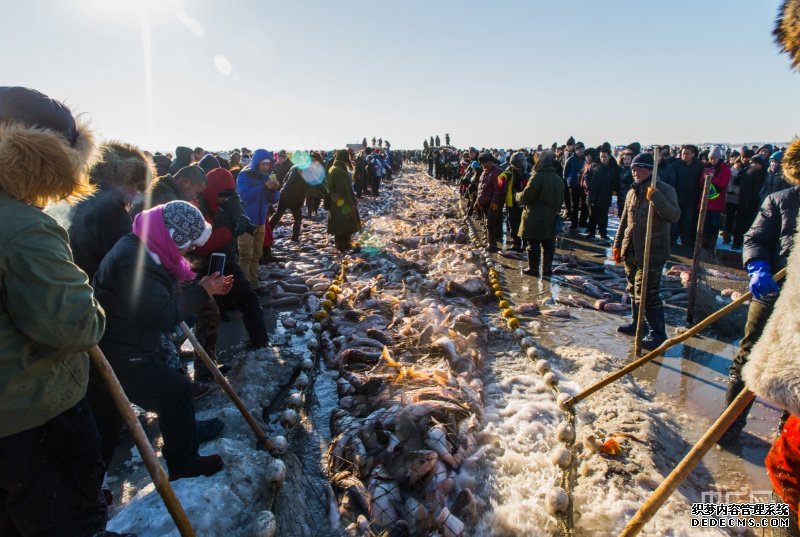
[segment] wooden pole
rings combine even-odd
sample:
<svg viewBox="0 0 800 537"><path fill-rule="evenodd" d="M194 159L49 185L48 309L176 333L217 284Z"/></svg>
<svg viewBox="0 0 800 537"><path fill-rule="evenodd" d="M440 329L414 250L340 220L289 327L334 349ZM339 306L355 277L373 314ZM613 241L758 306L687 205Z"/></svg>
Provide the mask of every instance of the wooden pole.
<svg viewBox="0 0 800 537"><path fill-rule="evenodd" d="M751 298L753 293L748 292L710 315L700 322L684 332L666 341L660 346L644 356L627 365L618 371L611 374L584 390L567 401L567 405L573 406L608 385L654 359L671 347L690 338L715 321L734 310ZM779 281L786 276L786 267L774 275L774 280Z"/></svg>
<svg viewBox="0 0 800 537"><path fill-rule="evenodd" d="M694 248L691 273L687 301L687 310L686 321L689 326L693 325L696 297L696 293L698 270L700 263L701 254L703 250L702 241L704 231L705 217L707 210L709 190L714 173L705 173L703 191L701 198L697 228L697 233Z"/></svg>
<svg viewBox="0 0 800 537"><path fill-rule="evenodd" d="M640 352L643 335L644 319L646 307L646 300L652 240L652 232L655 209L652 201L646 201L649 203L647 221L641 282L638 291L638 298L634 284L634 300L638 299L639 305L637 323L634 341L634 356L638 356ZM657 175L659 159L659 150L657 145L654 151L654 161L653 172L651 178L651 187L655 190L657 186Z"/></svg>
<svg viewBox="0 0 800 537"><path fill-rule="evenodd" d="M134 439L141 456L157 490L176 525L182 537L195 537L195 533L185 511L170 484L169 480L156 455L120 383L103 353L98 347L94 346L89 351L90 358L96 369L107 385L109 392Z"/></svg>
<svg viewBox="0 0 800 537"><path fill-rule="evenodd" d="M241 399L219 370L215 363L210 357L185 322L181 322L180 327L189 340L191 344L216 381L222 388L238 409L263 446L271 453L278 451L276 446L266 435L260 426L246 407Z"/></svg>
<svg viewBox="0 0 800 537"><path fill-rule="evenodd" d="M647 523L671 495L683 482L702 459L707 452L711 449L735 420L741 415L744 410L755 398L755 394L745 388L725 410L706 433L697 442L677 466L651 495L633 516L621 533L619 537L632 537L638 535Z"/></svg>

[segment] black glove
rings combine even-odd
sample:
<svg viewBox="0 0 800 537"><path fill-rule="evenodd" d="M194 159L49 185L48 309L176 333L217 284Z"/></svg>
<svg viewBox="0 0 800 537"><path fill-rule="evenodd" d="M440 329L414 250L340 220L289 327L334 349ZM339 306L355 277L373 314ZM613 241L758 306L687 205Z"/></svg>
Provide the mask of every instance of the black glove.
<svg viewBox="0 0 800 537"><path fill-rule="evenodd" d="M227 213L220 209L214 218L214 228L223 227L228 228L231 232L235 234L235 224L231 216Z"/></svg>
<svg viewBox="0 0 800 537"><path fill-rule="evenodd" d="M233 230L234 235L237 236L241 235L245 233L254 234L258 226L253 225L249 219L245 214L241 214L237 218L235 222L235 226Z"/></svg>

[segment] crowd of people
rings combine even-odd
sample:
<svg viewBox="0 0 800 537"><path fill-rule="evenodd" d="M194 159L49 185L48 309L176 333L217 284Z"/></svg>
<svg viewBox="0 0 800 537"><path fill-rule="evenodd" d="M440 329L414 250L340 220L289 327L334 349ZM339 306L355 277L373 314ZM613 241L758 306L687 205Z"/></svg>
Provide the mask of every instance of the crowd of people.
<svg viewBox="0 0 800 537"><path fill-rule="evenodd" d="M212 152L180 146L173 155L147 152L118 140L98 145L90 128L78 120L67 106L27 87L1 87L0 92L0 205L7 222L0 233L2 289L0 320L0 535L112 536L105 528L109 494L103 487L104 474L113 457L123 425L111 393L88 358L87 350L100 346L131 402L157 415L164 442L162 452L171 480L215 474L225 465L219 454L200 455L199 445L218 436L225 425L220 419L196 420L194 400L209 391L210 372L196 356L192 375L183 364L181 322L189 322L212 359L216 358L217 333L226 307L240 310L251 350L267 347L269 339L260 302L259 266L276 259L272 235L288 211L293 219L290 241L300 241L303 218L315 218L323 203L335 247L342 253L359 250L352 237L360 231L359 198L377 195L408 158L427 165L431 176L457 184L471 215L483 219L489 252L496 252L501 241L508 250L528 252L527 276L550 277L558 234L585 232L586 239L608 240L614 260L625 264L634 321L643 306L648 328L642 347L653 350L666 339L664 312L659 296L661 273L674 245L692 246L699 206L706 205L704 245L713 249L719 235L741 252L754 296L743 341L731 372L728 402L743 389L741 371L770 314L780 288L771 278L785 263L793 243L800 195L800 145L734 149L662 146L644 150L638 145L590 148L570 138L564 146L513 151L442 148L435 139L424 151L392 151L388 140L332 151L274 152L264 148ZM66 230L41 209L61 199L73 202ZM655 211L647 290L641 290L648 211ZM608 219L615 195L620 224L614 239L609 236ZM745 412L724 441L734 442L746 419ZM636 332L633 322L618 329L627 335ZM706 202L700 199L706 180L710 185Z"/></svg>
<svg viewBox="0 0 800 537"><path fill-rule="evenodd" d="M259 295L265 288L259 280L259 265L274 261L273 232L287 211L293 216L291 241L300 241L303 218L315 218L323 203L335 247L342 252L358 250L352 236L361 229L358 200L366 196L378 196L386 181L401 169L406 152L392 152L389 142L335 151L288 152L241 148L213 153L180 145L173 154L149 153L129 143L111 141L98 145L91 129L79 121L67 106L37 91L20 87L0 87L0 206L7 222L0 234L4 254L0 263L3 297L0 316L0 536L44 535L109 537L118 535L105 530L107 509L113 499L103 482L124 425L111 392L86 352L99 345L131 403L157 415L169 480L212 475L225 466L219 454L200 455L199 445L218 436L225 425L220 419L196 420L194 401L209 391L211 374L196 354L192 375L184 365L182 321L193 324L196 335L212 359L216 359L217 334L226 307L240 310L252 350L270 345ZM63 199L73 203L65 230L43 208Z"/></svg>
<svg viewBox="0 0 800 537"><path fill-rule="evenodd" d="M528 267L523 273L535 277L552 275L554 237L561 233L576 235L583 228L583 238L610 241L612 261L624 264L631 301L631 322L618 327L620 334L635 335L639 309L644 307L645 333L641 348L653 351L667 339L663 303L659 296L663 270L674 246L686 246L690 257L697 239L705 250L715 251L719 240L742 252L742 266L747 272L752 295L741 344L730 368L725 404L729 406L745 387L743 372L754 346L764 332L783 285L772 278L786 266L794 244L800 200L800 139L784 149L767 144L760 147L725 148L714 146L702 151L695 145L642 147L637 143L614 148L606 142L594 150L570 137L565 145L515 151L442 148L434 147L415 157L427 162L429 174L439 179L456 181L468 208L467 217L481 218L486 235L486 252L497 252L500 240L508 250L527 251ZM800 474L800 438L797 419L785 410L778 428L779 435L767 458L767 469L778 497L791 506L794 530L797 525L797 495L796 476ZM752 401L718 442L728 449L739 446ZM648 212L653 211L647 287L642 291ZM608 235L608 217L615 195L620 227L612 239ZM703 232L696 240L698 221L704 209ZM458 174L447 173L458 158ZM779 385L797 381L780 378ZM781 391L796 406L797 399ZM561 220L570 221L567 230Z"/></svg>

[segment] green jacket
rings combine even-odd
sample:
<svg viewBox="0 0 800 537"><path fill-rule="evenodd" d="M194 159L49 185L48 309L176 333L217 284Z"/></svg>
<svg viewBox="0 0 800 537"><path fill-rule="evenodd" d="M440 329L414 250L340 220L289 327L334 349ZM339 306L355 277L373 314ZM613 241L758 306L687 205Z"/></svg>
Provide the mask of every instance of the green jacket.
<svg viewBox="0 0 800 537"><path fill-rule="evenodd" d="M522 192L516 195L516 200L519 204L524 206L521 223L518 236L528 240L551 240L555 238L554 228L556 216L560 210L564 200L564 182L552 166L547 166L538 171L535 171Z"/></svg>
<svg viewBox="0 0 800 537"><path fill-rule="evenodd" d="M3 224L0 228L0 321L0 439L44 424L76 404L85 396L88 381L89 361L86 351L100 341L104 328L104 314L95 300L86 275L74 264L67 233L55 220L41 210L11 198L0 192L0 212L3 216Z"/></svg>
<svg viewBox="0 0 800 537"><path fill-rule="evenodd" d="M328 233L335 235L350 235L361 230L361 225L356 202L353 192L352 180L345 164L335 160L329 170L326 182L330 198L330 212L328 226Z"/></svg>

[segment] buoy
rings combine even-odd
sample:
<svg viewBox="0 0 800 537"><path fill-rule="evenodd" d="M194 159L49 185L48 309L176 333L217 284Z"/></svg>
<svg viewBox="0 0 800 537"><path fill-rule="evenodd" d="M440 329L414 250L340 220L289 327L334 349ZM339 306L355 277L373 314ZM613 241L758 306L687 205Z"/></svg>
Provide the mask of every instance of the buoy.
<svg viewBox="0 0 800 537"><path fill-rule="evenodd" d="M535 347L531 346L526 349L526 354L529 359L533 360L537 358L538 356L538 351Z"/></svg>
<svg viewBox="0 0 800 537"><path fill-rule="evenodd" d="M532 337L528 336L524 336L520 341L520 345L525 349L529 348L534 346L535 343Z"/></svg>
<svg viewBox="0 0 800 537"><path fill-rule="evenodd" d="M276 435L266 442L271 445L270 452L277 455L285 453L288 446L288 442L283 435Z"/></svg>
<svg viewBox="0 0 800 537"><path fill-rule="evenodd" d="M320 307L324 309L325 310L329 310L333 305L332 301L330 300L325 299L320 302Z"/></svg>
<svg viewBox="0 0 800 537"><path fill-rule="evenodd" d="M539 359L535 365L535 369L538 374L543 375L551 371L550 363L543 359Z"/></svg>
<svg viewBox="0 0 800 537"><path fill-rule="evenodd" d="M507 309L503 309L502 312L503 317L508 318L514 317L514 313L512 309L510 308L505 308Z"/></svg>
<svg viewBox="0 0 800 537"><path fill-rule="evenodd" d="M524 337L525 337L526 333L523 329L519 328L516 328L513 333L515 338L520 339Z"/></svg>
<svg viewBox="0 0 800 537"><path fill-rule="evenodd" d="M556 387L558 384L558 376L553 372L551 371L544 374L543 379L546 385L550 387Z"/></svg>
<svg viewBox="0 0 800 537"><path fill-rule="evenodd" d="M268 484L275 485L281 485L285 480L287 472L285 463L279 459L275 459L268 464L265 473L265 478Z"/></svg>
<svg viewBox="0 0 800 537"><path fill-rule="evenodd" d="M510 306L509 302L505 300L501 300L498 305L502 309L509 308Z"/></svg>
<svg viewBox="0 0 800 537"><path fill-rule="evenodd" d="M572 456L570 452L566 447L562 446L557 446L551 455L551 460L553 464L563 469L567 469L570 465L572 461Z"/></svg>
<svg viewBox="0 0 800 537"><path fill-rule="evenodd" d="M557 426L556 431L556 436L558 440L566 444L570 445L574 442L575 438L575 431L573 426L567 421L563 421Z"/></svg>
<svg viewBox="0 0 800 537"><path fill-rule="evenodd" d="M295 381L294 385L301 390L305 388L310 384L310 380L308 376L305 372L301 372ZM313 341L317 340L310 340Z"/></svg>
<svg viewBox="0 0 800 537"><path fill-rule="evenodd" d="M327 318L328 315L326 311L322 310L318 310L314 315L316 320L321 321Z"/></svg>
<svg viewBox="0 0 800 537"><path fill-rule="evenodd" d="M563 410L567 410L570 406L566 403L573 397L570 393L562 392L558 394L557 399L558 406Z"/></svg>
<svg viewBox="0 0 800 537"><path fill-rule="evenodd" d="M295 426L299 418L296 411L292 409L285 409L281 414L279 420L284 429L288 430Z"/></svg>
<svg viewBox="0 0 800 537"><path fill-rule="evenodd" d="M310 358L307 357L302 360L301 364L301 368L304 370L309 371L314 368L314 361Z"/></svg>
<svg viewBox="0 0 800 537"><path fill-rule="evenodd" d="M322 330L322 327L320 323L316 322L312 324L312 329L313 331L318 333L319 332Z"/></svg>
<svg viewBox="0 0 800 537"><path fill-rule="evenodd" d="M337 297L335 293L331 291L329 291L324 295L326 299L331 301L335 301Z"/></svg>
<svg viewBox="0 0 800 537"><path fill-rule="evenodd" d="M519 321L516 317L512 317L508 319L507 323L509 328L513 330L518 329L519 327Z"/></svg>
<svg viewBox="0 0 800 537"><path fill-rule="evenodd" d="M287 406L292 409L296 410L302 407L304 401L302 396L299 392L291 393L287 399Z"/></svg>
<svg viewBox="0 0 800 537"><path fill-rule="evenodd" d="M567 492L561 487L554 487L547 494L545 503L547 511L550 515L555 516L565 512L568 508L569 504L569 498Z"/></svg>
<svg viewBox="0 0 800 537"><path fill-rule="evenodd" d="M316 338L312 338L307 341L307 347L312 351L316 350L319 346L319 342Z"/></svg>
<svg viewBox="0 0 800 537"><path fill-rule="evenodd" d="M277 524L276 519L273 513L269 511L261 511L258 516L250 525L246 534L249 537L274 537L277 532Z"/></svg>

